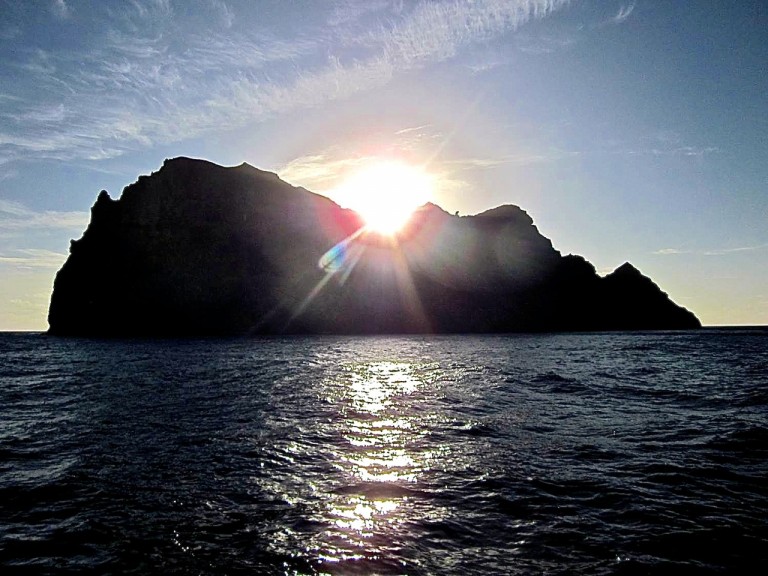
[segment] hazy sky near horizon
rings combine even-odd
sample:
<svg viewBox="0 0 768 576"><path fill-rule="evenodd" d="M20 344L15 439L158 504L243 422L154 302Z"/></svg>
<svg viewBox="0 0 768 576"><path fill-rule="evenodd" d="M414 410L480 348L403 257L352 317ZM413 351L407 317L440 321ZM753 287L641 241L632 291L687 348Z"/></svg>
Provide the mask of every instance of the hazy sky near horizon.
<svg viewBox="0 0 768 576"><path fill-rule="evenodd" d="M114 198L140 175L157 170L165 158L185 155L229 165L247 162L319 193L327 193L365 158L396 157L425 167L439 182L433 201L452 213L473 214L507 202L523 207L560 252L582 254L604 274L628 260L707 324L768 324L768 7L762 1L670 0L466 0L426 1L384 0L132 0L120 2L76 0L0 1L0 330L47 329L47 306L55 273L66 258L70 238L80 238L99 190L107 189Z"/></svg>

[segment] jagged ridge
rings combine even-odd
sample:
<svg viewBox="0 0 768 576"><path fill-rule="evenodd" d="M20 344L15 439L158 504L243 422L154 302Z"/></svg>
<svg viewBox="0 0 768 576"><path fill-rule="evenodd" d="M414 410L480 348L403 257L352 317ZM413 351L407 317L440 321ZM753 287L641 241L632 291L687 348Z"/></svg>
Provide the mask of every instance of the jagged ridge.
<svg viewBox="0 0 768 576"><path fill-rule="evenodd" d="M102 191L92 209L92 219L82 238L71 243L70 256L56 277L49 313L50 333L63 335L142 336L308 333L484 332L693 328L701 325L693 314L675 304L650 280L627 263L605 278L599 278L591 264L579 256L561 256L537 230L529 215L517 206L502 206L475 216L454 217L433 204L420 209L396 243L365 233L343 243L362 226L359 217L326 198L285 183L275 175L244 164L229 169L201 160L181 158L166 161L160 170L127 187L118 201ZM333 246L332 265L322 269L317 263Z"/></svg>

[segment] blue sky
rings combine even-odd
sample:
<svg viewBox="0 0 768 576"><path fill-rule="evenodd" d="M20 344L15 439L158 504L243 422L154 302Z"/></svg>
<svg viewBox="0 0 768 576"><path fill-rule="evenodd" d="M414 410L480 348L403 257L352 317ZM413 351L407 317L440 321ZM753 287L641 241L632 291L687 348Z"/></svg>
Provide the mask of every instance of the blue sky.
<svg viewBox="0 0 768 576"><path fill-rule="evenodd" d="M759 1L465 0L430 1L378 0L240 0L0 1L0 329L46 329L47 305L55 273L66 257L70 239L80 237L98 192L105 188L115 197L140 175L157 170L165 158L186 155L234 166L244 161L320 193L329 193L352 168L370 157L395 157L426 167L438 183L434 201L450 212L473 214L506 202L521 205L560 252L582 254L604 274L628 260L653 279L676 301L694 311L705 324L768 324L768 7Z"/></svg>

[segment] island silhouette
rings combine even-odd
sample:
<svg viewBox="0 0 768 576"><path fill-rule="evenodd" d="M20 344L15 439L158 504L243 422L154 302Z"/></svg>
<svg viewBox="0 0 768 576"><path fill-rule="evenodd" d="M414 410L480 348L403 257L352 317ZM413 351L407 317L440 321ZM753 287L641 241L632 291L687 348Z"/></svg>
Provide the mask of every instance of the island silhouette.
<svg viewBox="0 0 768 576"><path fill-rule="evenodd" d="M282 181L277 175L247 165L223 167L204 160L178 158L166 160L160 170L126 187L117 201L102 190L92 208L90 222L81 239L71 241L69 257L56 276L49 311L49 333L62 336L135 337L212 336L270 334L502 333L511 332L692 329L702 326L694 314L674 303L653 281L627 262L603 278L582 256L560 254L537 229L529 215L518 206L504 205L473 216L451 215L432 203L421 207L397 236L389 237L366 231L360 216L325 197Z"/></svg>

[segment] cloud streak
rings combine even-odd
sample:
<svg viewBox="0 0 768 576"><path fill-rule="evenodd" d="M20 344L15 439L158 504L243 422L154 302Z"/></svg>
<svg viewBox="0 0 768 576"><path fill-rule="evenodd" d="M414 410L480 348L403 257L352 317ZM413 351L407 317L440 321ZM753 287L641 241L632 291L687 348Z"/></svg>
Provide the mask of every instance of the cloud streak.
<svg viewBox="0 0 768 576"><path fill-rule="evenodd" d="M334 158L327 153L299 157L285 165L278 170L279 176L286 181L293 184L302 186L316 192L327 192L337 185L340 179L345 172L361 164L362 158Z"/></svg>
<svg viewBox="0 0 768 576"><path fill-rule="evenodd" d="M734 254L741 253L746 253L758 251L768 248L768 244L762 244L758 245L744 246L739 247L706 251L702 252L703 255L708 256L717 256Z"/></svg>
<svg viewBox="0 0 768 576"><path fill-rule="evenodd" d="M589 153L603 153L633 156L678 157L685 157L693 159L700 159L710 155L720 153L721 149L716 146L710 146L692 145L684 141L680 135L674 133L664 132L645 137L635 142L614 141L608 142L605 148L601 150L590 150Z"/></svg>
<svg viewBox="0 0 768 576"><path fill-rule="evenodd" d="M743 253L749 253L768 249L768 243L764 244L752 245L729 248L709 250L686 250L674 248L665 248L654 251L654 255L668 256L683 255L718 256L722 256Z"/></svg>
<svg viewBox="0 0 768 576"><path fill-rule="evenodd" d="M494 158L493 157L483 158L464 158L446 162L450 166L460 170L479 169L481 170L494 168L499 166L510 165L523 166L551 162L573 157L579 155L579 153L560 150L551 150L546 152L513 154Z"/></svg>
<svg viewBox="0 0 768 576"><path fill-rule="evenodd" d="M612 18L612 22L616 24L620 24L627 20L635 9L635 3L627 6L622 6L617 14Z"/></svg>
<svg viewBox="0 0 768 576"><path fill-rule="evenodd" d="M0 234L6 236L10 233L17 233L26 232L34 229L43 230L57 229L62 230L84 230L88 223L90 217L88 212L75 212L50 211L38 212L31 210L22 204L15 202L0 200Z"/></svg>
<svg viewBox="0 0 768 576"><path fill-rule="evenodd" d="M17 251L13 256L0 254L0 266L8 266L19 269L59 269L63 264L67 258L67 254L41 249L25 249Z"/></svg>

